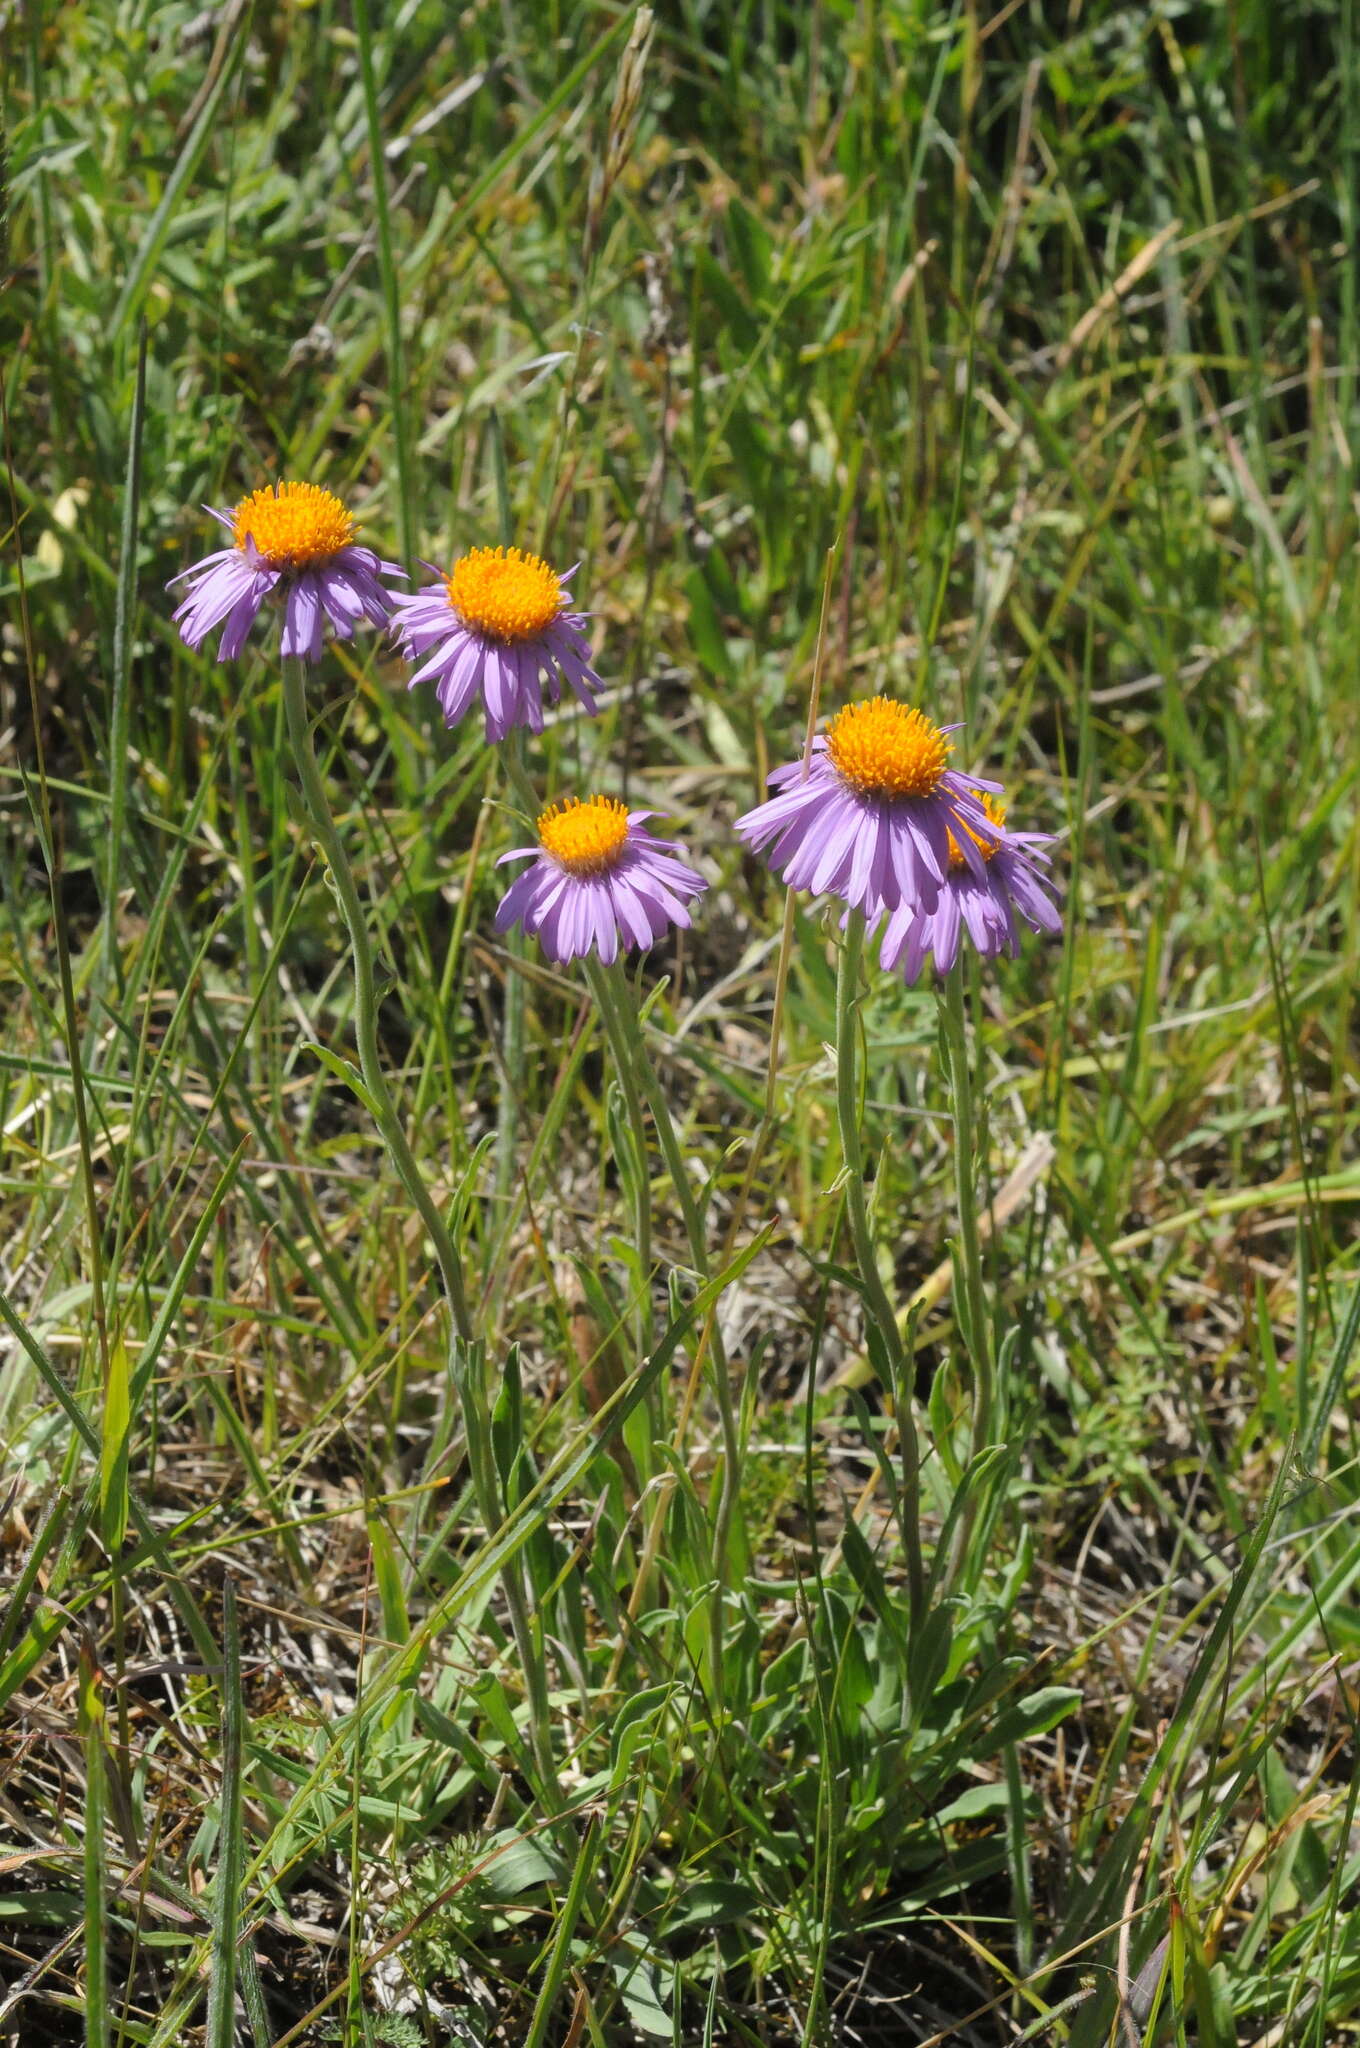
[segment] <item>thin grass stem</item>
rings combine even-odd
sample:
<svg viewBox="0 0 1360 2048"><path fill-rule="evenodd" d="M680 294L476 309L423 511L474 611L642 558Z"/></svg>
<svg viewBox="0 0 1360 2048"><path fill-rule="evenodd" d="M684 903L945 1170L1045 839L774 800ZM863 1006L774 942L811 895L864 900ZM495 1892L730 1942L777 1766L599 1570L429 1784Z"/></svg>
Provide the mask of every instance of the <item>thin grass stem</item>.
<svg viewBox="0 0 1360 2048"><path fill-rule="evenodd" d="M118 932L118 902L129 776L132 634L136 608L137 540L145 414L147 334L144 320L139 324L137 360L122 511L114 633L112 701L109 736L109 813L104 888L104 932L98 985L102 993L112 973L121 978Z"/></svg>
<svg viewBox="0 0 1360 2048"><path fill-rule="evenodd" d="M417 559L418 522L415 480L406 405L400 290L387 186L387 166L384 152L373 35L368 0L355 0L354 13L367 130L383 308L400 527L404 557L409 568Z"/></svg>
<svg viewBox="0 0 1360 2048"><path fill-rule="evenodd" d="M552 1744L552 1717L546 1667L530 1615L530 1598L526 1596L527 1568L521 1553L504 1563L500 1576L525 1685L528 1710L530 1748L539 1776L539 1796L550 1812L558 1815L566 1806ZM485 1353L482 1345L463 1346L454 1334L449 1363L463 1409L468 1459L478 1509L489 1541L497 1535L507 1518L495 1459L485 1381Z"/></svg>
<svg viewBox="0 0 1360 2048"><path fill-rule="evenodd" d="M711 1270L704 1224L665 1093L650 1058L632 990L618 962L605 968L591 958L586 966L621 1072L635 1071L650 1109L657 1142L682 1215L692 1262L700 1281L708 1281ZM740 1431L732 1394L730 1370L715 1315L705 1328L707 1356L711 1359L723 1449L722 1469L714 1515L712 1549L713 1589L711 1599L711 1684L716 1725L721 1723L724 1687L723 1649L728 1547L741 1473ZM646 1158L646 1134L639 1105L637 1130L644 1163Z"/></svg>
<svg viewBox="0 0 1360 2048"><path fill-rule="evenodd" d="M105 2048L109 2038L108 1911L109 1891L105 1841L106 1793L106 1761L103 1731L105 1718L100 1676L92 1650L82 1645L79 1668L79 1720L86 1774L84 1817L84 1935L85 1939L84 2038L87 2048Z"/></svg>
<svg viewBox="0 0 1360 2048"><path fill-rule="evenodd" d="M224 1581L222 1631L223 1659L221 1749L221 1820L213 1898L213 1930L205 2048L232 2048L236 2038L235 2010L242 1879L245 1861L243 1783L245 1703L243 1694L235 1581L230 1576Z"/></svg>

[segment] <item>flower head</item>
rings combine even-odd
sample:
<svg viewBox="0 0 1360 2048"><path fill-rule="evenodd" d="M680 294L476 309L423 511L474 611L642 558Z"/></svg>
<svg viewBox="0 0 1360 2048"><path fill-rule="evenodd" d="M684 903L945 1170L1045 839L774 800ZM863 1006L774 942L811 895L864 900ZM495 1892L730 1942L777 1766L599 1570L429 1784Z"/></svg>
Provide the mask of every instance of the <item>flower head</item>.
<svg viewBox="0 0 1360 2048"><path fill-rule="evenodd" d="M907 984L916 982L927 954L933 955L936 972L943 975L953 966L964 933L984 958L1004 952L1018 957L1020 941L1015 912L1034 930L1060 931L1061 917L1053 899L1053 885L1039 869L1048 865L1051 835L1004 832L1004 807L989 795L983 798L989 821L1004 833L1000 840L974 842L981 852L981 874L968 859L963 841L950 834L948 873L935 905L929 910L903 904L889 914L880 945L880 965L889 972L900 967Z"/></svg>
<svg viewBox="0 0 1360 2048"><path fill-rule="evenodd" d="M516 548L475 548L459 558L446 578L427 564L439 580L395 599L401 616L395 625L406 661L417 665L409 686L433 678L447 726L455 726L480 696L489 740L498 741L519 725L540 733L544 724L540 677L546 677L551 700L557 703L563 679L590 713L596 709L591 687L602 685L590 662L584 614L570 610L568 584L575 570L559 575L545 561Z"/></svg>
<svg viewBox="0 0 1360 2048"><path fill-rule="evenodd" d="M874 921L885 909L933 907L945 882L952 844L963 844L969 870L984 873L984 851L1002 836L983 810L979 794L999 787L947 767L952 727L936 726L919 711L880 696L844 707L831 721L825 736L817 736L806 772L801 762L776 770L768 780L779 793L738 820L735 829L791 887L833 894Z"/></svg>
<svg viewBox="0 0 1360 2048"><path fill-rule="evenodd" d="M230 512L204 507L231 534L231 545L208 555L171 582L187 584L187 592L173 616L185 643L196 650L215 627L226 621L217 652L220 662L237 658L262 607L272 600L282 609L281 653L287 657L319 660L326 620L337 637L348 640L360 618L381 626L388 620L392 599L381 577L403 575L399 565L381 560L373 551L355 544L356 523L341 500L328 491L309 483L287 482L250 493Z"/></svg>
<svg viewBox="0 0 1360 2048"><path fill-rule="evenodd" d="M518 923L538 937L550 959L560 965L594 950L608 964L623 950L653 945L670 925L690 926L689 904L708 884L682 859L678 843L656 838L644 828L653 811L629 810L617 799L597 794L584 799L569 798L550 805L537 819L538 847L517 848L501 856L501 863L528 858L533 864L514 880L498 907L494 926L501 932Z"/></svg>

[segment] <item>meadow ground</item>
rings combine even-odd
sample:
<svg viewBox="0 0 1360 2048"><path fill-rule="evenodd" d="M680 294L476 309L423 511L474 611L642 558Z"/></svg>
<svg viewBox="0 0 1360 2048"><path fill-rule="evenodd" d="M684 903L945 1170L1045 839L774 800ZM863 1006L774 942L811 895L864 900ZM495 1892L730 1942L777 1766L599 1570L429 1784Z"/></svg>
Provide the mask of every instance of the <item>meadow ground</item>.
<svg viewBox="0 0 1360 2048"><path fill-rule="evenodd" d="M0 663L0 2042L181 2044L1096 2043L1334 2048L1360 2033L1356 1376L1360 333L1360 46L1353 0L1288 6L868 0L486 0L309 6L41 0L4 14L7 202L0 320L8 491ZM232 663L181 644L165 583L216 544L205 512L282 477L325 485L406 570L504 542L570 565L603 692L493 746L475 714L449 730L388 639L365 628L286 686L270 612ZM954 763L1006 782L1010 824L1052 833L1064 931L910 986L807 893L792 895L731 829L820 714L878 692L959 722ZM595 789L657 811L710 884L687 929L603 975L493 921L537 803ZM356 987L348 928L356 906L375 959ZM333 828L299 780L311 735Z"/></svg>

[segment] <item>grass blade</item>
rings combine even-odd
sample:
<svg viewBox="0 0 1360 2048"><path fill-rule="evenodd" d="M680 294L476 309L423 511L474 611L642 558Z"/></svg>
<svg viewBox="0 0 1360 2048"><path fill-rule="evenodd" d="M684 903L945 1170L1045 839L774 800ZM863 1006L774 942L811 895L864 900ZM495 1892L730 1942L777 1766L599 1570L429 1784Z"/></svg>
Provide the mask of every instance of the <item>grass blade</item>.
<svg viewBox="0 0 1360 2048"><path fill-rule="evenodd" d="M213 1888L213 1929L210 1948L210 1972L205 2048L234 2048L238 1944L241 1922L241 1890L245 1861L242 1775L245 1713L241 1679L240 1646L235 1582L229 1575L223 1587L220 1766L221 1778L217 1865Z"/></svg>
<svg viewBox="0 0 1360 2048"><path fill-rule="evenodd" d="M106 1792L102 1679L91 1646L82 1642L79 1669L79 1724L85 1767L85 1783L83 1883L85 1960L84 2033L86 2048L107 2048L110 2034L108 1955L108 1917L109 1883L105 1846Z"/></svg>

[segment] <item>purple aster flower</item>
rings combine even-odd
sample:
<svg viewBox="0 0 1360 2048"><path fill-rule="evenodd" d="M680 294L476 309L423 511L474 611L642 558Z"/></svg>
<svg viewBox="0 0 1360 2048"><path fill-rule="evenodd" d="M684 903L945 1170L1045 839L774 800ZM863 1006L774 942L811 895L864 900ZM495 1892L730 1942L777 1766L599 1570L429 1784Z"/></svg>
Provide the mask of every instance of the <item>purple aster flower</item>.
<svg viewBox="0 0 1360 2048"><path fill-rule="evenodd" d="M1053 898L1053 885L1039 867L1048 865L1051 835L1005 832L1000 842L982 845L982 869L979 875L968 862L962 845L951 832L949 870L935 905L929 910L903 903L889 914L880 945L880 965L888 972L900 967L907 984L916 982L927 954L933 955L936 972L944 976L954 964L964 933L982 957L1020 953L1016 912L1034 931L1060 932L1062 919ZM988 796L985 801L990 822L999 829L1005 825L1003 805Z"/></svg>
<svg viewBox="0 0 1360 2048"><path fill-rule="evenodd" d="M983 810L980 793L1000 787L947 767L949 727L938 727L918 711L880 696L844 707L816 739L806 773L801 762L776 770L768 779L778 793L737 821L736 830L791 887L835 895L873 921L885 910L935 906L949 868L952 826L959 836L969 868L982 878L985 849L1002 838Z"/></svg>
<svg viewBox="0 0 1360 2048"><path fill-rule="evenodd" d="M349 640L359 619L385 625L391 610L391 597L381 577L404 574L399 565L381 560L372 550L353 544L356 522L337 496L313 484L286 482L247 495L230 513L205 507L232 535L232 546L208 555L170 583L188 583L188 592L173 616L185 643L196 650L219 623L226 622L218 647L219 662L237 658L263 605L276 601L282 608L281 652L286 657L319 660L326 620L337 637Z"/></svg>
<svg viewBox="0 0 1360 2048"><path fill-rule="evenodd" d="M560 966L593 950L608 964L624 949L652 946L670 925L690 926L688 906L708 885L681 857L678 843L654 838L643 826L653 811L629 810L617 799L596 795L585 799L569 798L547 807L537 819L538 848L517 848L501 856L499 864L528 858L533 864L513 881L498 907L494 926L499 933L518 923L537 936L549 958Z"/></svg>
<svg viewBox="0 0 1360 2048"><path fill-rule="evenodd" d="M597 709L591 686L603 686L590 661L584 614L569 610L568 584L575 568L560 576L547 562L518 548L475 548L459 558L447 578L395 599L401 615L395 625L406 661L418 665L408 687L433 677L447 726L454 727L480 696L488 740L499 741L519 725L541 733L544 722L540 678L545 676L552 701L557 703L563 679L591 714Z"/></svg>

